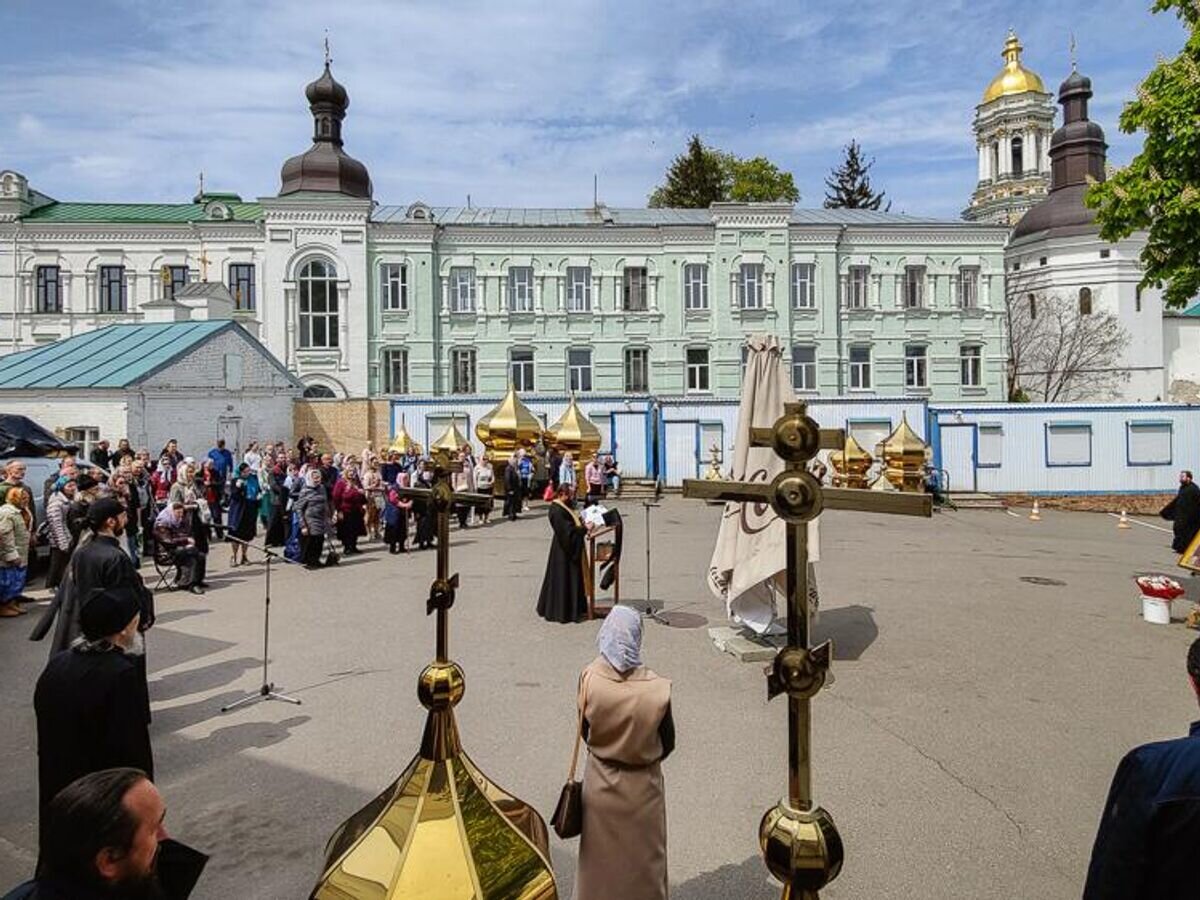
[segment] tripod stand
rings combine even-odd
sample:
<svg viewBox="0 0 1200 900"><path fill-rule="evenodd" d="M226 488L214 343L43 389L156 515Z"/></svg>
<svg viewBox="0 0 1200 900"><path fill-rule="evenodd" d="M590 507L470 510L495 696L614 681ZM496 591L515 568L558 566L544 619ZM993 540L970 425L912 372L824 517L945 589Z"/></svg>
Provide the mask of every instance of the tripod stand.
<svg viewBox="0 0 1200 900"><path fill-rule="evenodd" d="M651 599L651 508L657 508L660 504L653 500L641 500L645 511L646 549L646 588L645 607L643 614L647 617L664 625L669 624L661 614L652 606Z"/></svg>
<svg viewBox="0 0 1200 900"><path fill-rule="evenodd" d="M247 542L228 535L228 539L264 552L266 565L265 578L263 643L262 660L262 683L259 689L222 707L220 712L225 712L263 700L273 700L299 705L303 702L299 699L276 691L273 683L269 681L268 673L270 590L271 565L273 558L281 558L290 563L291 561L270 549Z"/></svg>

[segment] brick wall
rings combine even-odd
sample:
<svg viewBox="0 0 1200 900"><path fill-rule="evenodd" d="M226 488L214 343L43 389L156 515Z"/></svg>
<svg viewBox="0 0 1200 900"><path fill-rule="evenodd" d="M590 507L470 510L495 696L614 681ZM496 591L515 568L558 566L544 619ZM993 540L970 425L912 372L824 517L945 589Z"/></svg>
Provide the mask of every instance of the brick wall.
<svg viewBox="0 0 1200 900"><path fill-rule="evenodd" d="M296 437L307 435L315 439L320 447L345 452L360 452L369 441L375 449L387 445L391 441L390 402L385 400L351 399L296 400L293 407L293 424Z"/></svg>

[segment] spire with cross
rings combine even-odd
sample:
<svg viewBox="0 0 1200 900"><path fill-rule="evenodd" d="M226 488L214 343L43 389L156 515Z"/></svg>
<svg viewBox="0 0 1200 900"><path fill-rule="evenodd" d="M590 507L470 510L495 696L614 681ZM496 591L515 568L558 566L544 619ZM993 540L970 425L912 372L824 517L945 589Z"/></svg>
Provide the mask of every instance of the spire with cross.
<svg viewBox="0 0 1200 900"><path fill-rule="evenodd" d="M838 876L843 860L842 842L830 814L813 802L810 753L811 739L810 701L823 687L832 658L832 642L827 640L817 647L809 647L808 523L826 509L857 510L930 517L930 496L840 488L825 489L806 467L819 450L843 448L847 439L842 429L822 429L807 415L804 403L786 403L783 415L769 428L751 428L751 446L772 448L786 466L771 482L736 482L716 479L683 481L683 497L739 503L751 503L770 508L786 525L787 641L767 670L768 700L780 694L788 695L789 776L787 797L764 815L760 825L760 843L768 869L784 884L784 900L816 900L818 890Z"/></svg>

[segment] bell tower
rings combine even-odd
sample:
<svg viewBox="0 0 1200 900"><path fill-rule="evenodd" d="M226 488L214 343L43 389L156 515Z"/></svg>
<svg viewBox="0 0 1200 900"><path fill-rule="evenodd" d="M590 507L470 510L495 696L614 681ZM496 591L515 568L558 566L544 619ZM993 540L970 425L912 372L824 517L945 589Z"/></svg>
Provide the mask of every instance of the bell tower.
<svg viewBox="0 0 1200 900"><path fill-rule="evenodd" d="M1049 146L1054 127L1054 106L1052 97L1037 74L1023 66L1021 59L1022 47L1015 33L1010 30L1002 54L1005 64L988 86L977 109L973 126L978 154L978 180L969 205L962 214L966 220L1012 225L1048 194L1050 176Z"/></svg>

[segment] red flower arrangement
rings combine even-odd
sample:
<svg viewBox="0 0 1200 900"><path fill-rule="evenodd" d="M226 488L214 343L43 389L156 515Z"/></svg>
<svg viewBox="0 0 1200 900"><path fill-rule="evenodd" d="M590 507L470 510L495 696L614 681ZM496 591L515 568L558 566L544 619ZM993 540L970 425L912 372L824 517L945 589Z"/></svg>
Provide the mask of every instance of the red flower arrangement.
<svg viewBox="0 0 1200 900"><path fill-rule="evenodd" d="M1183 595L1185 591L1178 582L1164 575L1156 575L1152 576L1142 576L1135 579L1137 584L1143 595L1169 602Z"/></svg>

